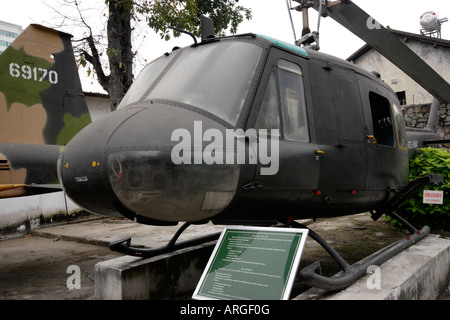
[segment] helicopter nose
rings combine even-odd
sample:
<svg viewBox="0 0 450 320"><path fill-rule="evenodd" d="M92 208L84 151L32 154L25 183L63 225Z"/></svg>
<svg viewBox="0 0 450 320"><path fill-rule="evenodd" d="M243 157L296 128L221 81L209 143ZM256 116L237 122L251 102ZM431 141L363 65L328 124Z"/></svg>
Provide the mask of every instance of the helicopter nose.
<svg viewBox="0 0 450 320"><path fill-rule="evenodd" d="M113 190L105 182L103 170L105 169L104 159L105 157L105 146L116 128L133 115L141 111L141 109L135 109L131 110L118 110L92 123L87 126L71 139L58 158L57 171L60 183L66 193L74 202L87 211L114 216L120 216L114 206L111 195Z"/></svg>
<svg viewBox="0 0 450 320"><path fill-rule="evenodd" d="M225 132L225 128L213 120L192 111L165 105L155 105L137 110L130 116L116 115L123 120L110 121L116 124L112 129L107 120L107 129L100 143L96 145L96 139L88 139L92 134L85 134L86 138L74 148L70 142L64 151L60 164L61 179L67 194L84 208L99 213L109 214L118 212L130 218L135 218L144 222L169 222L205 220L219 213L226 208L235 195L239 176L239 166L234 164L213 163L209 164L198 160L198 155L203 156L203 145L194 144L195 136L199 134L196 130L200 124L203 131L212 129ZM65 174L72 166L83 167L84 172ZM80 158L76 153L83 153L86 146L91 156ZM84 163L75 164L75 159ZM94 154L98 154L98 160L94 159Z"/></svg>

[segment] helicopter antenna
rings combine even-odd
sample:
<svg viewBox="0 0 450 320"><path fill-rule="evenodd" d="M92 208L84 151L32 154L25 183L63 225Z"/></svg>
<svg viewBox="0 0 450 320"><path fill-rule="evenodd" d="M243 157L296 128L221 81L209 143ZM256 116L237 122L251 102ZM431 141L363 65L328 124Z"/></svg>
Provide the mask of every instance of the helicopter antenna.
<svg viewBox="0 0 450 320"><path fill-rule="evenodd" d="M194 34L185 30L181 29L182 28L169 26L167 27L173 30L178 31L178 32L186 34L192 37L194 41L195 45L197 45L197 40Z"/></svg>

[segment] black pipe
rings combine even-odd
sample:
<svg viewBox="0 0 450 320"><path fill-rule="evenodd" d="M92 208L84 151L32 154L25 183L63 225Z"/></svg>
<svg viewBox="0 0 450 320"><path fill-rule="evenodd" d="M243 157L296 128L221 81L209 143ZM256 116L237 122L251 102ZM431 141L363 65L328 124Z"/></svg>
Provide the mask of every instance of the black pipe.
<svg viewBox="0 0 450 320"><path fill-rule="evenodd" d="M182 249L193 246L216 240L220 237L221 232L215 233L208 235L184 241L177 243L176 242L179 237L184 230L192 224L190 223L185 223L180 227L172 238L167 245L161 247L155 248L139 248L131 246L131 238L128 238L109 243L109 248L113 251L119 252L127 255L145 258L153 257L158 255L167 253Z"/></svg>
<svg viewBox="0 0 450 320"><path fill-rule="evenodd" d="M344 266L344 273L331 278L320 275L315 272L320 265L321 264L317 261L299 271L298 276L301 283L309 286L327 290L335 290L344 289L362 277L367 274L367 269L373 265L380 265L395 255L429 235L430 229L428 226L424 226L421 230L404 238L389 246L365 258L351 267ZM315 237L319 237L321 240L317 242L322 245L328 252L331 247L328 243L315 233L311 233ZM332 255L332 256L342 268L342 261L346 262L336 253Z"/></svg>

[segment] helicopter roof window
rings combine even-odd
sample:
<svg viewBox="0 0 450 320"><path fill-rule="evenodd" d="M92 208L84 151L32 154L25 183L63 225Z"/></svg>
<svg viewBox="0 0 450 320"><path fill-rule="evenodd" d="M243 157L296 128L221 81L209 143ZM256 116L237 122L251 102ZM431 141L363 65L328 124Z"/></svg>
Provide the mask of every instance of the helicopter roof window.
<svg viewBox="0 0 450 320"><path fill-rule="evenodd" d="M164 69L172 59L174 55L164 55L147 65L141 72L136 80L128 91L126 95L121 102L118 108L121 108L131 103L136 102L142 98L146 91L153 87L155 81Z"/></svg>
<svg viewBox="0 0 450 320"><path fill-rule="evenodd" d="M149 99L164 99L184 103L211 113L231 124L236 125L262 52L262 48L250 43L238 41L222 41L206 45L184 49L179 57L148 96Z"/></svg>

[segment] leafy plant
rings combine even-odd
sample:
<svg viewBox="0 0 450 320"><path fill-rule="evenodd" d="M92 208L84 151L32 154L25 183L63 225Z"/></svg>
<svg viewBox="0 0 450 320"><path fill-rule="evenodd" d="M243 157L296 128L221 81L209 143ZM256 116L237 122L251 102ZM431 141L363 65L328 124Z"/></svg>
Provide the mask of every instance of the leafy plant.
<svg viewBox="0 0 450 320"><path fill-rule="evenodd" d="M404 218L416 227L421 227L427 224L431 229L450 230L450 200L449 196L450 186L450 154L446 149L424 148L417 151L416 155L410 160L410 167L409 180L412 181L427 174L439 174L443 176L445 184L437 186L426 186L423 190L439 190L444 191L444 199L442 205L434 204L423 204L423 191L411 198L407 200L397 208L396 213ZM395 220L391 220L391 225L398 226L399 222Z"/></svg>

